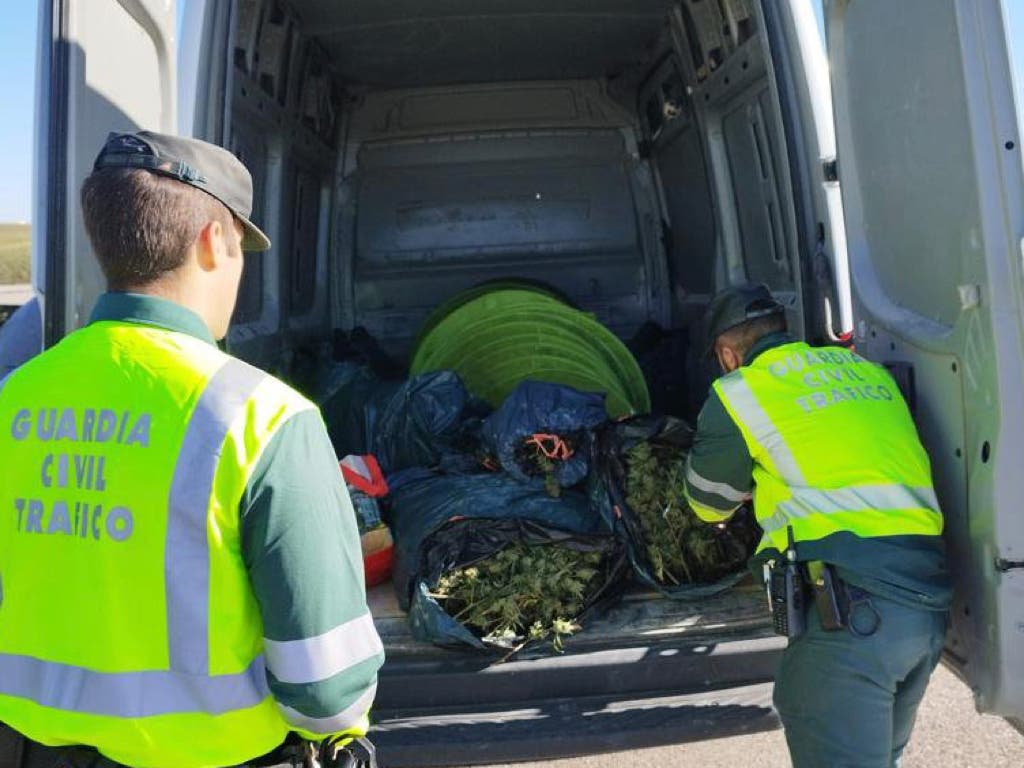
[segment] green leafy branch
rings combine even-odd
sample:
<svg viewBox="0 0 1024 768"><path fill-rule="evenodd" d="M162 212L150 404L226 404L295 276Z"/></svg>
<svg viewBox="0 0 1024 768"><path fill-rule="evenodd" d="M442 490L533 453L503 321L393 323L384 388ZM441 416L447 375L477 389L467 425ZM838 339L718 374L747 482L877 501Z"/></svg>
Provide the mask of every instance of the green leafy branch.
<svg viewBox="0 0 1024 768"><path fill-rule="evenodd" d="M681 449L649 442L641 442L626 452L626 502L639 519L644 541L644 550L655 578L659 583L669 585L693 584L713 581L738 566L735 554L724 550L720 532L698 519L686 503L682 493L684 479L686 455Z"/></svg>
<svg viewBox="0 0 1024 768"><path fill-rule="evenodd" d="M540 640L551 636L553 648L561 652L564 638L579 630L575 621L600 582L603 553L594 551L585 552L558 545L527 545L515 543L470 567L451 571L440 578L432 593L433 597L443 602L446 611L454 618L475 630L487 641L509 646L524 640Z"/></svg>

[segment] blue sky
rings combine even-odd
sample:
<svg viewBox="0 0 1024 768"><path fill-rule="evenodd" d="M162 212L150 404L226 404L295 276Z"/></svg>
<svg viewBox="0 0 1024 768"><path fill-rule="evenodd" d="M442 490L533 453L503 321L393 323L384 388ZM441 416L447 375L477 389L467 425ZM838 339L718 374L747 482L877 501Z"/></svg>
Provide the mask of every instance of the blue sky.
<svg viewBox="0 0 1024 768"><path fill-rule="evenodd" d="M38 5L28 0L4 3L4 23L0 27L0 70L4 78L4 115L0 122L0 164L6 170L0 186L0 222L28 220L30 216L35 74L35 54ZM1014 42L1016 81L1019 107L1024 108L1024 3L1019 0L1007 0L1011 38Z"/></svg>
<svg viewBox="0 0 1024 768"><path fill-rule="evenodd" d="M5 171L0 187L0 222L28 220L31 201L31 175L34 111L34 84L37 14L37 4L23 0L4 3L4 22L0 27L0 70L3 74L5 103L0 126L0 162Z"/></svg>

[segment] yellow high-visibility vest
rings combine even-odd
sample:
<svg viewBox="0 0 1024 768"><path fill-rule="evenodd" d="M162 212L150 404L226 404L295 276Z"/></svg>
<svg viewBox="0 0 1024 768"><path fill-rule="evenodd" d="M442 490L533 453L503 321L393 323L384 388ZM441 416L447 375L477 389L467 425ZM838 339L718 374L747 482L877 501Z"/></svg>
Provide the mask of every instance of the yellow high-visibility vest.
<svg viewBox="0 0 1024 768"><path fill-rule="evenodd" d="M844 530L862 537L942 534L943 520L933 487L929 461L903 397L888 372L851 351L837 347L815 348L799 342L777 346L758 355L753 362L717 380L713 386L731 417L739 427L754 463L754 512L764 534L758 552L771 546L783 552L787 546L787 528L792 527L795 541L814 541Z"/></svg>
<svg viewBox="0 0 1024 768"><path fill-rule="evenodd" d="M239 504L256 463L274 434L293 414L315 406L276 379L187 334L123 322L101 321L85 327L10 375L0 391L0 579L0 720L32 739L47 745L92 744L113 760L134 766L198 768L236 764L281 744L289 729L269 692L264 670L262 622L241 556Z"/></svg>

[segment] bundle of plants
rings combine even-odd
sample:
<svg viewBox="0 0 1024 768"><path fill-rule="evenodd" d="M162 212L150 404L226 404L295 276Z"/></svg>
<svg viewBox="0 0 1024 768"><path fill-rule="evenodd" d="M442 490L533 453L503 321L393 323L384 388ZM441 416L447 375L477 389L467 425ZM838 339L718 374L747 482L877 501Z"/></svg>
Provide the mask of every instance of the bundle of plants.
<svg viewBox="0 0 1024 768"><path fill-rule="evenodd" d="M440 645L499 650L506 653L543 641L560 651L563 640L619 594L629 564L623 543L609 532L600 516L591 511L586 495L569 489L558 498L550 497L541 486L524 484L503 474L454 474L409 470L391 476L387 512L395 540L394 584L400 608L407 611L412 633L416 638Z"/></svg>
<svg viewBox="0 0 1024 768"><path fill-rule="evenodd" d="M526 641L551 639L553 650L563 650L563 639L581 628L577 622L589 601L603 585L602 563L606 556L599 550L583 551L553 544L533 545L514 543L471 565L453 570L440 577L430 594L457 621L464 623L486 643L513 647Z"/></svg>
<svg viewBox="0 0 1024 768"><path fill-rule="evenodd" d="M653 575L660 584L676 586L686 584L710 583L743 567L752 552L750 546L753 542L745 535L750 528L742 522L709 524L699 519L686 503L682 493L687 453L674 445L645 440L626 450L625 501L637 517L646 555Z"/></svg>
<svg viewBox="0 0 1024 768"><path fill-rule="evenodd" d="M598 466L589 488L593 503L626 541L635 572L640 579L668 596L683 598L703 597L729 588L746 574L746 563L756 547L760 533L748 510L740 509L726 523L710 524L699 519L683 498L683 487L687 455L694 433L683 421L668 417L644 416L611 425L598 436L596 452Z"/></svg>

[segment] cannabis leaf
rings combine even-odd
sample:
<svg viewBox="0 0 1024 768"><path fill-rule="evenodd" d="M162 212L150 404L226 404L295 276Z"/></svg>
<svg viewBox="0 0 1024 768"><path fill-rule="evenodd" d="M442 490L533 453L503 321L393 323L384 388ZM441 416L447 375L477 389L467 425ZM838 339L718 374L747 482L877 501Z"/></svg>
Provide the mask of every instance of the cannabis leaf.
<svg viewBox="0 0 1024 768"><path fill-rule="evenodd" d="M580 551L558 544L532 545L514 543L470 567L451 571L441 576L430 595L442 602L447 612L479 633L485 640L507 646L524 639L539 640L552 636L552 647L561 653L563 647L563 639L581 629L576 622L588 599L600 585L605 555L599 551Z"/></svg>

